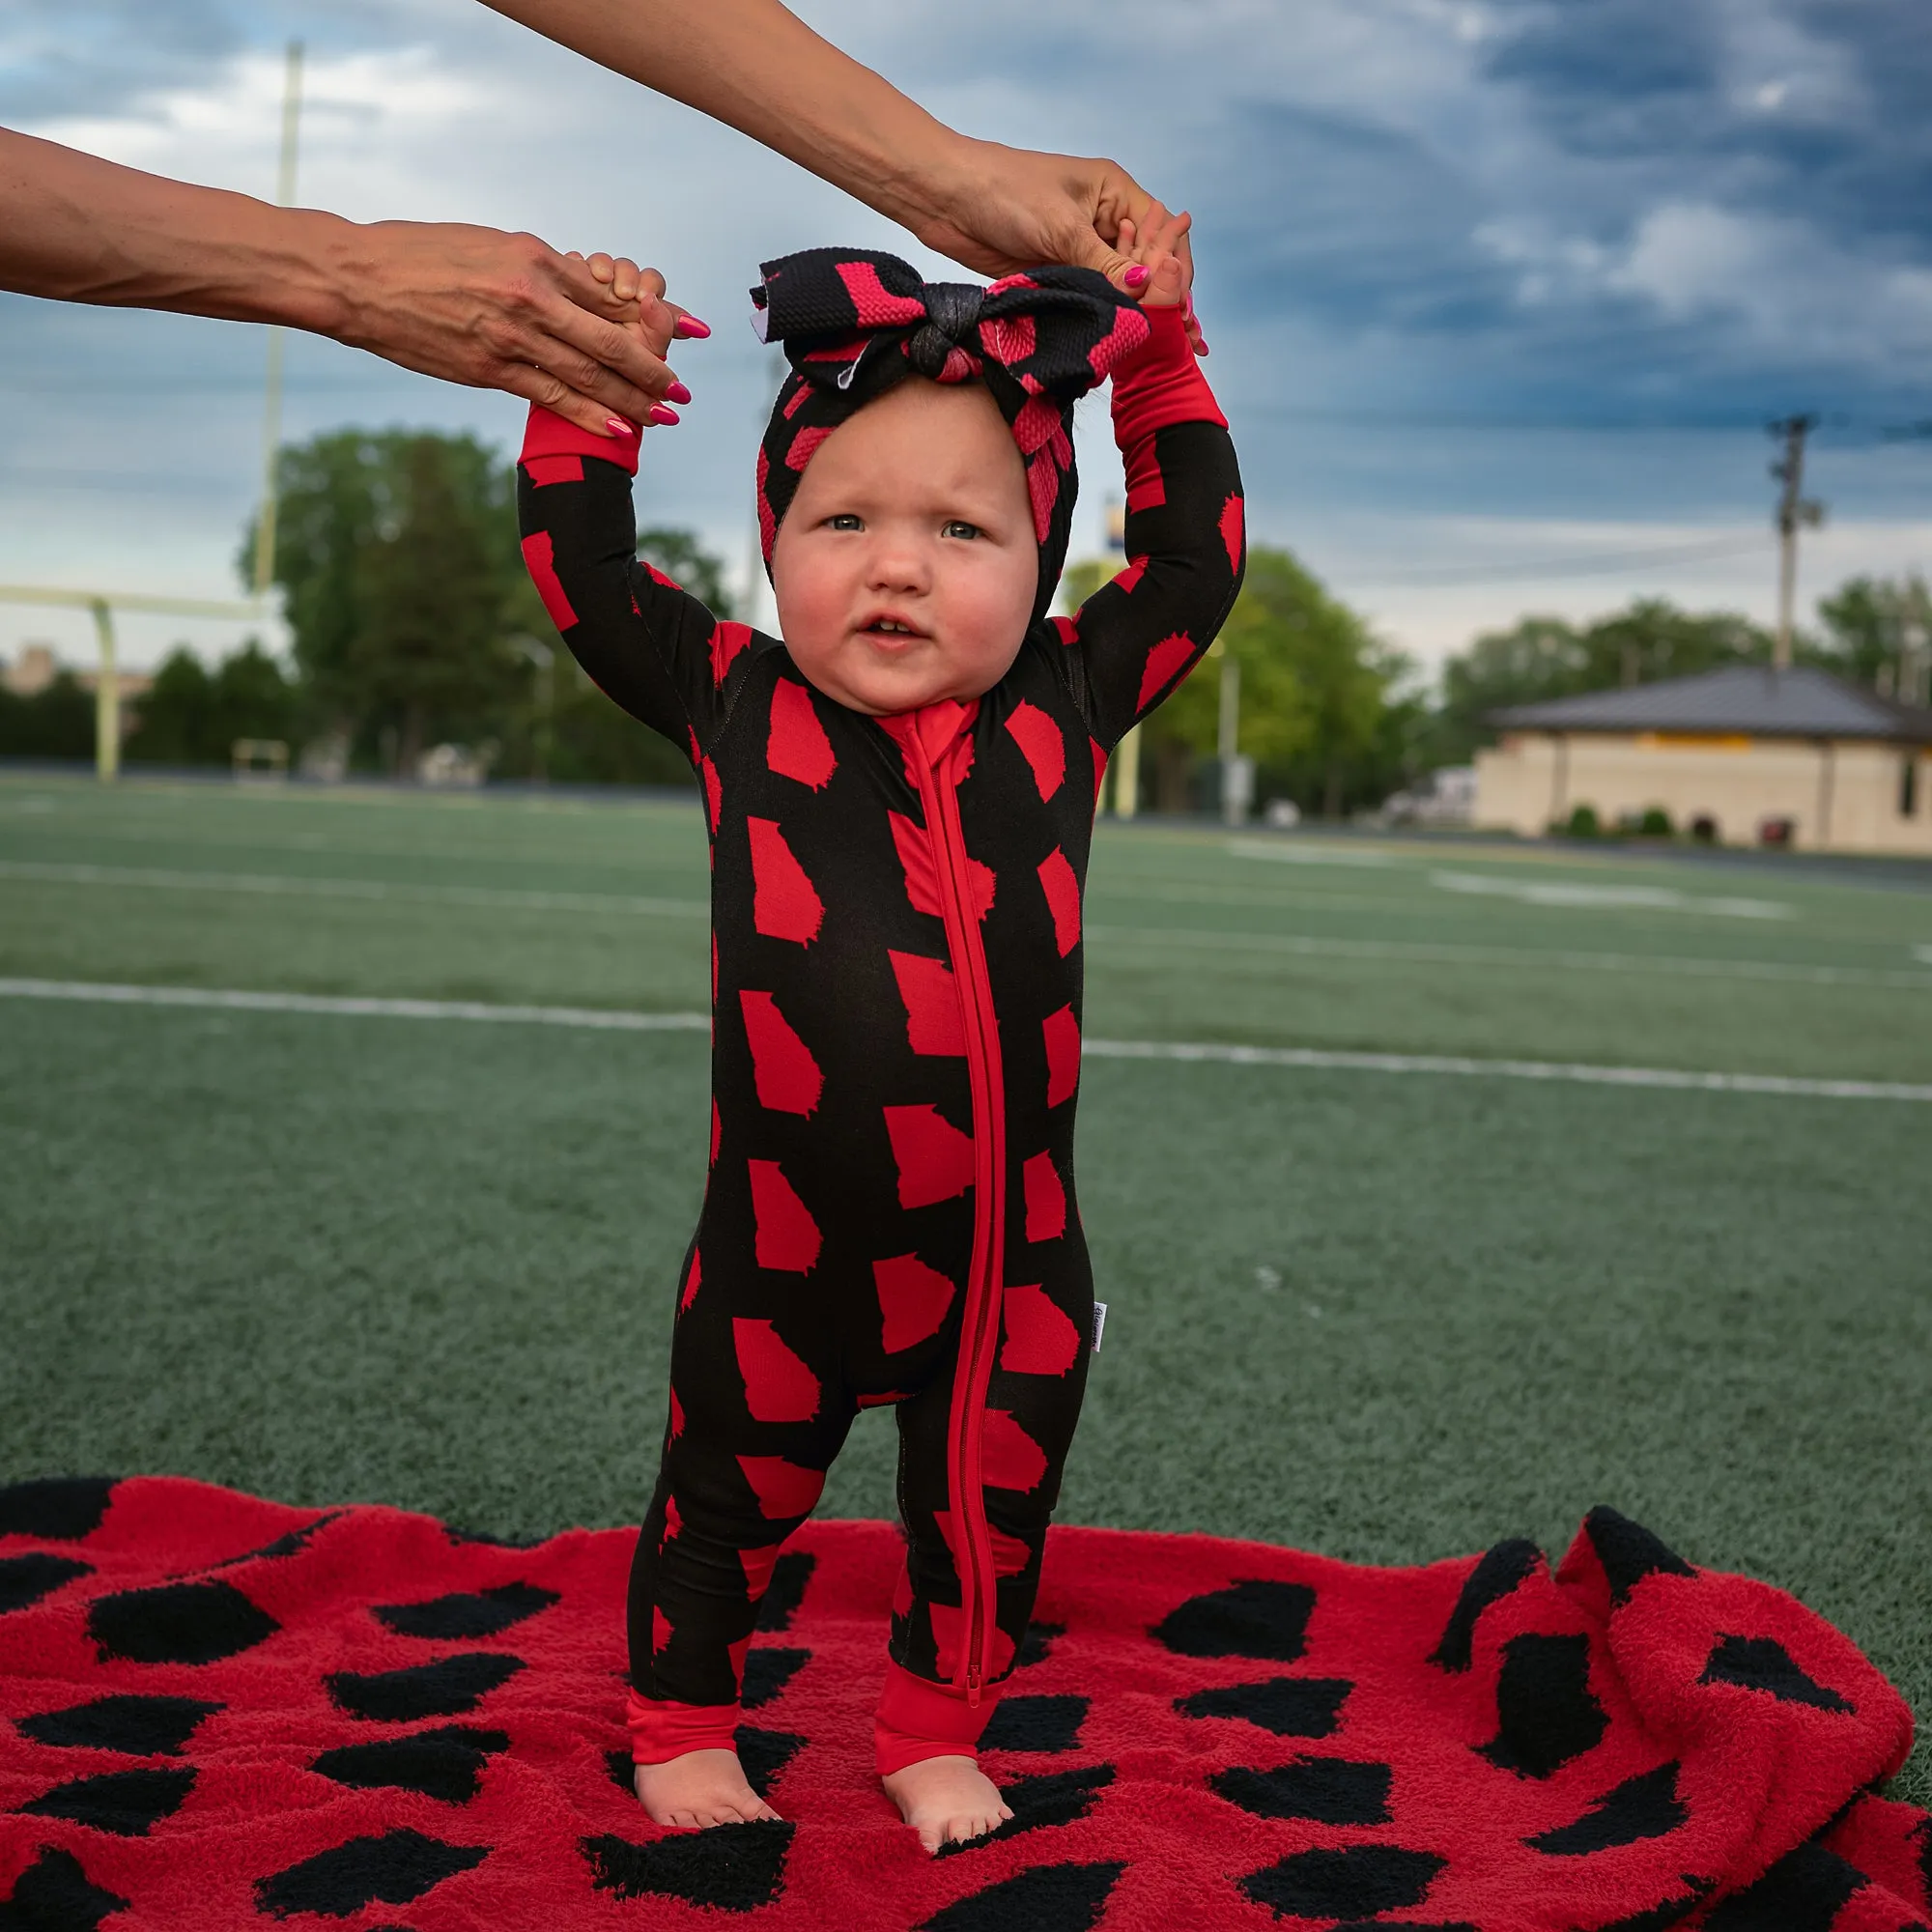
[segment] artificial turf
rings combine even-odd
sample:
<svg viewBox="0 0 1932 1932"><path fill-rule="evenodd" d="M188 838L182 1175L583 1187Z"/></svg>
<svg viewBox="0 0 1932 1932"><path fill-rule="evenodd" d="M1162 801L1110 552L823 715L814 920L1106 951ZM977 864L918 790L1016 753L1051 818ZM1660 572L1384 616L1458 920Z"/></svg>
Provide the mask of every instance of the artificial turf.
<svg viewBox="0 0 1932 1932"><path fill-rule="evenodd" d="M1750 1571L1795 1591L1852 1634L1921 1707L1932 1690L1932 1483L1920 1436L1932 1332L1923 1104L1095 1059L1084 1075L1080 1199L1110 1320L1064 1492L1065 1520L1260 1537L1368 1561L1415 1562L1523 1533L1559 1547L1590 1503L1611 1501L1701 1562ZM637 1520L655 1465L673 1271L702 1185L704 1037L0 1000L0 1479L61 1470L185 1472L296 1501L390 1500L510 1535ZM1510 848L1300 842L1298 859L1247 857L1210 830L1103 830L1089 904L1090 1036L1220 1039L1910 1081L1932 1078L1932 893L1851 877ZM704 1000L703 848L686 806L283 794L0 780L0 976L693 1009ZM828 1514L889 1513L892 1425L867 1416L833 1477ZM1922 1752L1902 1791L1932 1797Z"/></svg>

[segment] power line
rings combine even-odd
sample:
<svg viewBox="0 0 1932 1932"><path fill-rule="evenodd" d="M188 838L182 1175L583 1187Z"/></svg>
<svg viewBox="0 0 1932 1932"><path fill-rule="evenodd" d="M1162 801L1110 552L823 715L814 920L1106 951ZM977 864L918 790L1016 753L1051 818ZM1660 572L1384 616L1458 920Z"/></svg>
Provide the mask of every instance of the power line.
<svg viewBox="0 0 1932 1932"><path fill-rule="evenodd" d="M1345 428L1410 433L1419 430L1477 433L1635 434L1756 436L1763 427L1763 416L1743 412L1667 416L1655 413L1577 416L1525 412L1484 412L1430 411L1425 409L1371 410L1285 402L1257 402L1236 397L1231 406L1242 416L1263 415ZM1838 413L1819 424L1832 435L1834 448L1870 448L1903 440L1932 439L1932 419L1900 426L1883 426Z"/></svg>
<svg viewBox="0 0 1932 1932"><path fill-rule="evenodd" d="M1488 565L1451 566L1438 569L1391 573L1356 580L1374 584L1428 586L1472 585L1560 577L1578 577L1662 567L1758 553L1764 549L1764 537L1756 535L1701 541L1688 545Z"/></svg>

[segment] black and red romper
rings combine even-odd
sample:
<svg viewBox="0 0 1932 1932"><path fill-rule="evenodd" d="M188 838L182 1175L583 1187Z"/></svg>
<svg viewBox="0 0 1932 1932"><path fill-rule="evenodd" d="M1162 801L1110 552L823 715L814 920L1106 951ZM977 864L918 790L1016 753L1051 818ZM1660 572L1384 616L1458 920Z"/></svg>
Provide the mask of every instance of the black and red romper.
<svg viewBox="0 0 1932 1932"><path fill-rule="evenodd" d="M1073 1128L1080 1069L1082 895L1097 790L1110 749L1192 668L1230 611L1244 558L1241 487L1227 428L1172 309L1152 313L1152 339L1114 373L1114 425L1127 466L1126 568L1071 617L1034 623L1004 678L980 698L877 719L847 710L808 685L780 639L720 618L635 555L635 442L609 442L533 411L520 469L525 558L565 642L614 701L689 752L701 785L713 868L713 1103L706 1195L679 1285L663 1464L631 1576L629 1613L634 1754L644 1763L731 1742L758 1603L785 1539L810 1514L859 1407L894 1404L900 1435L898 1496L907 1543L877 1723L880 1772L977 1745L1029 1617L1092 1346L1093 1284L1073 1190Z"/></svg>

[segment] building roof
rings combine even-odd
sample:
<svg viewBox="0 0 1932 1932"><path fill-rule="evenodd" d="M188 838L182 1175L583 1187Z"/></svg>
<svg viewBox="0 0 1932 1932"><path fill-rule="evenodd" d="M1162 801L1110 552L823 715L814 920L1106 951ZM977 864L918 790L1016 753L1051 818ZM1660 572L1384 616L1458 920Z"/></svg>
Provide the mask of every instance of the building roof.
<svg viewBox="0 0 1932 1932"><path fill-rule="evenodd" d="M1895 703L1870 691L1815 668L1735 666L1700 674L1497 710L1489 714L1490 723L1508 729L1590 732L1671 732L1932 743L1932 709Z"/></svg>

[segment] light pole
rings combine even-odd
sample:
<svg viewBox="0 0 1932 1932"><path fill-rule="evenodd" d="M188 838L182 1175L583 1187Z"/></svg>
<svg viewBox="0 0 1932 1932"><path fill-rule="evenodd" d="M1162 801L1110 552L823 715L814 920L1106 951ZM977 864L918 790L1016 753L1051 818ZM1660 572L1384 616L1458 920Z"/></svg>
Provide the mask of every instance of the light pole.
<svg viewBox="0 0 1932 1932"><path fill-rule="evenodd" d="M1220 656L1217 736L1217 758L1220 781L1220 801L1223 822L1232 827L1245 822L1252 796L1253 763L1238 753L1238 729L1240 692L1240 668L1225 638L1216 639L1208 654Z"/></svg>
<svg viewBox="0 0 1932 1932"><path fill-rule="evenodd" d="M527 634L519 634L512 640L519 653L539 669L544 687L544 699L534 739L536 777L542 782L548 782L550 761L554 748L555 696L555 653L553 648Z"/></svg>
<svg viewBox="0 0 1932 1932"><path fill-rule="evenodd" d="M1112 815L1117 819L1130 819L1137 816L1141 744L1141 725L1135 723L1116 744L1109 774ZM1125 505L1110 497L1104 511L1106 548L1111 554L1125 555Z"/></svg>
<svg viewBox="0 0 1932 1932"><path fill-rule="evenodd" d="M256 536L253 585L256 597L265 598L272 582L276 533L284 346L284 329L272 325L268 331L264 431L264 491ZM287 48L276 205L286 207L293 205L296 187L303 52L303 43L292 40Z"/></svg>

